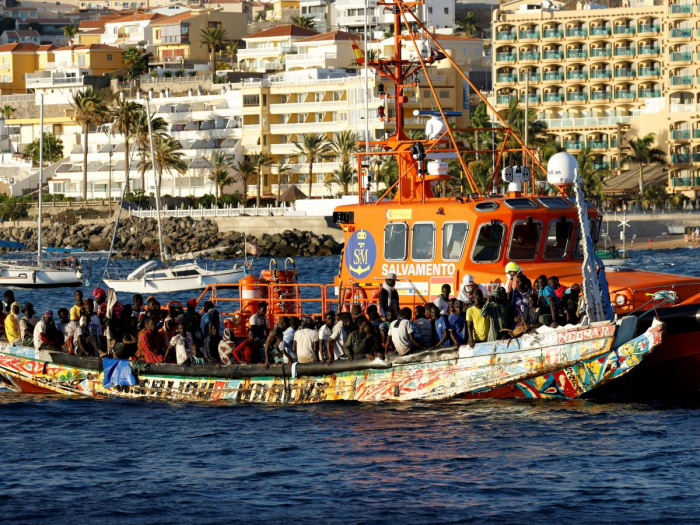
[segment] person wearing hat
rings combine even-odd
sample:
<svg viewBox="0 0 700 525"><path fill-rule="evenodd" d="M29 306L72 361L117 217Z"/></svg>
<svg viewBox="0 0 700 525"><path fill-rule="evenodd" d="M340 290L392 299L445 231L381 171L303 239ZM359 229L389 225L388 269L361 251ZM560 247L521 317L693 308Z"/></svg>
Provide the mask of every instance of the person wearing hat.
<svg viewBox="0 0 700 525"><path fill-rule="evenodd" d="M20 320L19 324L22 343L25 346L34 346L34 328L40 319L35 314L32 303L25 303L23 309L24 316Z"/></svg>
<svg viewBox="0 0 700 525"><path fill-rule="evenodd" d="M388 311L391 310L395 312L398 317L399 309L399 298L398 293L395 288L396 282L396 273L388 272L385 277L385 281L382 285L378 295L381 317L386 317Z"/></svg>
<svg viewBox="0 0 700 525"><path fill-rule="evenodd" d="M510 261L506 266L506 280L504 288L505 288L506 294L510 294L517 286L515 281L517 276L522 273L522 269L517 263Z"/></svg>
<svg viewBox="0 0 700 525"><path fill-rule="evenodd" d="M473 292L477 288L481 290L484 295L487 295L486 287L480 284L476 284L475 279L472 274L468 274L463 277L461 286L458 294L457 299L462 302L464 306L471 305L473 302L471 296Z"/></svg>
<svg viewBox="0 0 700 525"><path fill-rule="evenodd" d="M34 328L33 337L33 345L36 350L55 351L53 352L61 351L62 344L57 336L61 334L57 328L56 328L53 317L53 312L49 309L36 324Z"/></svg>
<svg viewBox="0 0 700 525"><path fill-rule="evenodd" d="M19 345L22 343L21 334L19 326L21 308L19 303L13 302L10 307L10 311L5 320L5 331L8 342L12 345Z"/></svg>
<svg viewBox="0 0 700 525"><path fill-rule="evenodd" d="M100 319L105 319L107 312L107 295L104 289L98 287L93 290L93 295L95 302L97 314Z"/></svg>

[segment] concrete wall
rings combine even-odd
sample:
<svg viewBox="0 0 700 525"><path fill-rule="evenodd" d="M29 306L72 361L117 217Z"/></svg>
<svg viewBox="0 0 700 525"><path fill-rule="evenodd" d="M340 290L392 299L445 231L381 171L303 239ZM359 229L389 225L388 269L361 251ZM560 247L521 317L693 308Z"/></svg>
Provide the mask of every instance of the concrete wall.
<svg viewBox="0 0 700 525"><path fill-rule="evenodd" d="M634 234L638 235L635 242L646 242L650 236L655 238L668 233L669 226L678 226L685 227L687 226L700 227L700 214L696 213L671 213L667 214L629 215L626 216L629 225L626 229L627 239L629 242ZM615 243L620 243L620 233L622 229L619 222L622 218L622 213L616 214L609 214L604 217L602 229L604 231L609 230L610 239Z"/></svg>
<svg viewBox="0 0 700 525"><path fill-rule="evenodd" d="M343 235L341 230L331 223L330 219L323 217L219 217L210 219L217 223L220 232L226 232L235 231L259 237L266 233L270 235L292 229L303 231L310 231L318 235L330 235L339 242L343 242Z"/></svg>

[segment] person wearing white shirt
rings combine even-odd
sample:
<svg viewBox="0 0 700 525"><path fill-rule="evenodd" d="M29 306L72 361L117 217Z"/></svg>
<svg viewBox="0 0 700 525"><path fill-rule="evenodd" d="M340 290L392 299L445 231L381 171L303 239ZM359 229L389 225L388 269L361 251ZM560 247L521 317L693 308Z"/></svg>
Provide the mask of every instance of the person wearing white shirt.
<svg viewBox="0 0 700 525"><path fill-rule="evenodd" d="M344 346L353 324L351 315L347 312L344 312L339 315L339 320L335 325L328 341L327 342L327 349L329 357L329 364L333 362L334 359L338 359L344 356ZM334 345L331 351L330 345Z"/></svg>
<svg viewBox="0 0 700 525"><path fill-rule="evenodd" d="M386 345L386 351L388 351L390 339L399 355L403 356L410 352L414 348L424 348L415 337L415 328L411 316L411 312L410 308L403 308L400 312L401 317L390 325L389 334Z"/></svg>
<svg viewBox="0 0 700 525"><path fill-rule="evenodd" d="M324 323L319 330L318 334L319 340L318 360L322 362L326 361L324 354L328 355L327 349L329 340L335 324L335 313L332 311L328 311L324 317Z"/></svg>
<svg viewBox="0 0 700 525"><path fill-rule="evenodd" d="M254 337L257 339L264 339L269 332L270 327L267 315L267 305L264 301L258 304L257 313L253 314L249 319L248 326L253 329Z"/></svg>
<svg viewBox="0 0 700 525"><path fill-rule="evenodd" d="M294 333L293 350L297 357L299 363L312 363L318 361L319 335L312 326L313 322L311 318L306 317L302 322L301 328Z"/></svg>
<svg viewBox="0 0 700 525"><path fill-rule="evenodd" d="M489 296L487 292L486 287L480 284L476 284L474 277L470 274L468 274L463 277L462 281L462 285L458 294L457 299L461 301L464 305L472 304L472 300L471 296L473 291L477 288L481 290L484 296Z"/></svg>
<svg viewBox="0 0 700 525"><path fill-rule="evenodd" d="M451 286L448 284L443 284L441 290L441 294L435 299L433 303L437 306L440 312L440 315L445 316L449 315L449 296L451 292Z"/></svg>

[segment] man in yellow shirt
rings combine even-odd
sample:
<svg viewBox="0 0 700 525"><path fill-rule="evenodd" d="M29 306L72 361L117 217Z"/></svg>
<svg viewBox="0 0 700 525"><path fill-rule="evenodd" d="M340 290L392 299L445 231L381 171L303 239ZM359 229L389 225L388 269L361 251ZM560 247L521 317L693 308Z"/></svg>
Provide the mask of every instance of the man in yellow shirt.
<svg viewBox="0 0 700 525"><path fill-rule="evenodd" d="M20 307L19 303L15 302L11 305L10 311L5 320L5 332L9 343L18 345L21 344L21 337L19 325L19 321Z"/></svg>
<svg viewBox="0 0 700 525"><path fill-rule="evenodd" d="M80 317L81 317L80 312L84 306L83 299L83 292L80 290L76 290L74 293L76 303L71 307L70 312L70 321L79 321Z"/></svg>
<svg viewBox="0 0 700 525"><path fill-rule="evenodd" d="M467 323L468 345L473 348L476 343L487 341L491 320L487 317L482 316L481 311L484 305L484 299L483 292L476 287L472 293L472 300L473 306L468 309L466 319Z"/></svg>

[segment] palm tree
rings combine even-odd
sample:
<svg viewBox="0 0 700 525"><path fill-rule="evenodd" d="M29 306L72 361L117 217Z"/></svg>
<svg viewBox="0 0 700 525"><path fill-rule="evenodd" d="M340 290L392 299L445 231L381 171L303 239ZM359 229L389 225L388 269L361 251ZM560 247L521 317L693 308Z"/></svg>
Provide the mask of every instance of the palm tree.
<svg viewBox="0 0 700 525"><path fill-rule="evenodd" d="M385 191L392 187L399 178L398 167L395 156L391 156L385 157L385 159L380 166L377 177L378 181L382 183Z"/></svg>
<svg viewBox="0 0 700 525"><path fill-rule="evenodd" d="M112 132L121 134L124 138L125 156L124 155L125 169L126 173L130 164L130 146L129 141L133 136L138 118L141 114L141 106L135 102L118 99L116 105L111 111L112 123ZM127 190L128 192L128 179L126 179Z"/></svg>
<svg viewBox="0 0 700 525"><path fill-rule="evenodd" d="M147 169L146 164L146 159L150 152L150 141L147 117L144 110L141 110L136 120L133 133L134 143L141 158L141 163L140 167L141 173L141 190L146 194L145 174ZM167 129L167 124L163 118L159 117L151 117L151 126L154 136L154 140Z"/></svg>
<svg viewBox="0 0 700 525"><path fill-rule="evenodd" d="M232 184L233 178L230 174L229 170L234 169L235 165L234 158L221 150L215 150L212 154L209 160L210 168L210 172L209 179L213 181L215 185L215 193L216 205L218 208L218 199L223 192L223 188L227 185Z"/></svg>
<svg viewBox="0 0 700 525"><path fill-rule="evenodd" d="M409 139L416 141L425 140L426 136L424 131L420 129L411 129L406 131L406 134Z"/></svg>
<svg viewBox="0 0 700 525"><path fill-rule="evenodd" d="M583 183L583 188L587 196L598 201L602 200L605 195L604 180L610 176L609 170L595 167L595 157L590 148L586 147L578 154L577 158L579 174Z"/></svg>
<svg viewBox="0 0 700 525"><path fill-rule="evenodd" d="M255 166L248 160L244 160L236 165L234 169L238 176L239 181L243 184L243 205L246 206L248 198L247 193L247 188L248 180L252 177L256 175L257 171Z"/></svg>
<svg viewBox="0 0 700 525"><path fill-rule="evenodd" d="M355 183L357 178L355 172L352 168L349 163L342 163L338 169L334 170L332 178L325 184L330 188L333 183L341 187L343 195L348 195L350 192L350 187Z"/></svg>
<svg viewBox="0 0 700 525"><path fill-rule="evenodd" d="M239 43L238 41L230 40L226 45L226 52L230 59L230 63L231 69L234 69L234 59L236 55Z"/></svg>
<svg viewBox="0 0 700 525"><path fill-rule="evenodd" d="M315 29L315 23L314 18L311 17L297 16L290 17L290 22L294 25L302 28L311 29Z"/></svg>
<svg viewBox="0 0 700 525"><path fill-rule="evenodd" d="M284 164L278 164L277 171L277 194L276 205L279 206L281 198L281 187L284 182L287 178L291 169L288 165Z"/></svg>
<svg viewBox="0 0 700 525"><path fill-rule="evenodd" d="M474 129L474 147L477 151L476 156L477 161L481 159L481 154L477 152L481 149L481 142L482 136L484 133L489 134L488 141L490 141L490 132L478 131L485 128L492 127L491 119L489 117L487 108L485 103L481 102L470 116L470 127Z"/></svg>
<svg viewBox="0 0 700 525"><path fill-rule="evenodd" d="M226 45L227 41L227 35L226 30L222 27L210 28L202 29L200 43L208 47L210 52L211 67L212 75L216 75L215 53L218 47Z"/></svg>
<svg viewBox="0 0 700 525"><path fill-rule="evenodd" d="M188 168L187 163L183 160L184 154L181 142L166 134L159 134L154 137L155 170L157 175L157 191L161 191L163 173L185 173ZM153 169L153 164L150 158L150 148L146 169ZM173 177L173 189L175 186L175 180Z"/></svg>
<svg viewBox="0 0 700 525"><path fill-rule="evenodd" d="M474 12L471 11L467 12L462 20L457 20L455 23L455 27L454 34L463 34L468 37L474 36L479 30L477 24L476 18Z"/></svg>
<svg viewBox="0 0 700 525"><path fill-rule="evenodd" d="M485 158L485 159L473 161L468 164L468 167L477 186L483 195L489 192L489 187L493 174L492 158Z"/></svg>
<svg viewBox="0 0 700 525"><path fill-rule="evenodd" d="M335 133L331 142L330 146L333 152L342 164L349 164L352 158L352 154L358 150L357 143L357 134L354 132L349 130L345 130L339 133Z"/></svg>
<svg viewBox="0 0 700 525"><path fill-rule="evenodd" d="M660 149L654 146L655 134L651 133L643 137L635 140L629 140L627 147L629 151L624 154L622 161L632 164L637 164L639 167L639 190L640 196L644 196L644 184L643 175L645 166L652 164L664 166L667 165L666 154Z"/></svg>
<svg viewBox="0 0 700 525"><path fill-rule="evenodd" d="M645 188L643 195L640 198L642 202L646 208L650 208L654 205L660 207L664 205L668 196L666 188L662 184L657 186L652 186Z"/></svg>
<svg viewBox="0 0 700 525"><path fill-rule="evenodd" d="M12 115L16 112L15 108L10 105L5 105L1 108L0 109L0 113L4 118L8 119L12 117Z"/></svg>
<svg viewBox="0 0 700 525"><path fill-rule="evenodd" d="M64 36L66 36L69 40L71 45L73 42L73 40L78 33L79 31L79 27L72 23L70 24L62 27L62 31Z"/></svg>
<svg viewBox="0 0 700 525"><path fill-rule="evenodd" d="M537 119L537 109L529 108L527 120L528 122L528 142L527 146L531 149L537 149L544 145L548 139L546 123ZM504 118L515 134L523 140L525 135L525 110L519 106L519 102L517 98L511 98L508 109L505 114ZM520 144L510 135L506 145L507 149L517 149L521 148ZM510 153L511 157L511 164L518 161L523 162L523 155L519 152ZM501 146L503 142L504 132L499 133Z"/></svg>
<svg viewBox="0 0 700 525"><path fill-rule="evenodd" d="M88 138L91 126L96 126L109 121L110 113L104 101L105 97L103 92L90 87L75 93L73 99L72 106L75 112L75 116L76 122L82 126L83 136L83 199L87 201L87 183L88 161Z"/></svg>
<svg viewBox="0 0 700 525"><path fill-rule="evenodd" d="M296 151L298 158L304 157L308 166L308 180L309 188L308 197L311 198L313 178L313 166L316 161L320 161L326 159L331 151L331 147L326 140L324 134L309 133L300 135L298 142L294 142L297 151Z"/></svg>
<svg viewBox="0 0 700 525"><path fill-rule="evenodd" d="M255 167L257 174L257 186L256 205L258 208L261 204L261 191L263 180L262 174L264 169L272 165L274 160L271 156L263 152L250 155L250 162Z"/></svg>

